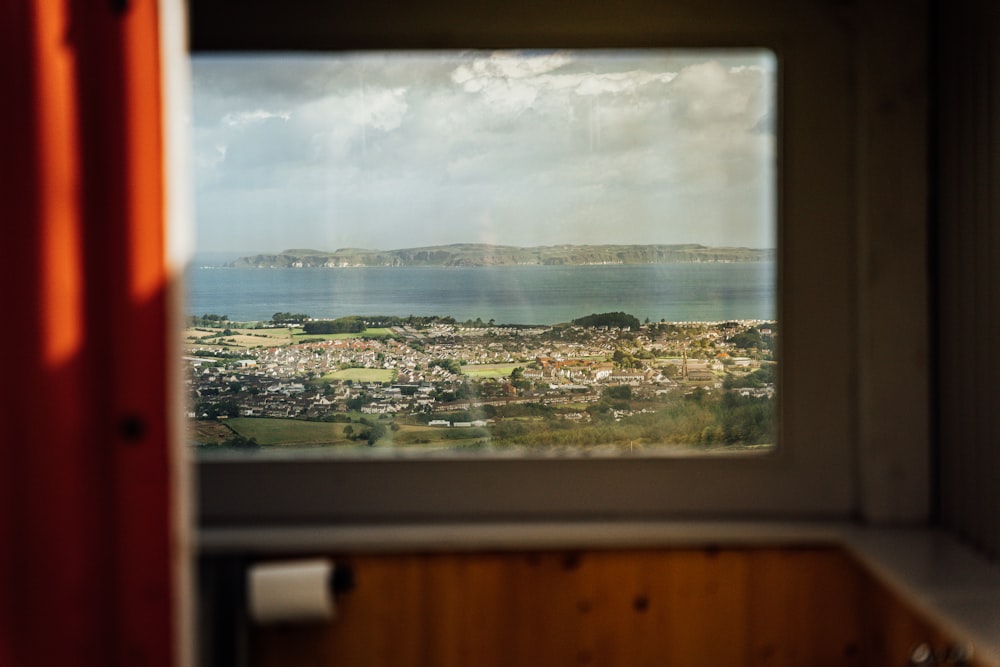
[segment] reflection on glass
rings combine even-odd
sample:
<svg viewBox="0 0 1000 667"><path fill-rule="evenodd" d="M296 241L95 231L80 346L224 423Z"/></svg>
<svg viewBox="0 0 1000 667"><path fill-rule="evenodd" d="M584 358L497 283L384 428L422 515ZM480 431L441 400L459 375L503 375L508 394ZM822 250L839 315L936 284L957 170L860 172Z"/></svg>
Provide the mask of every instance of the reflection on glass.
<svg viewBox="0 0 1000 667"><path fill-rule="evenodd" d="M654 51L373 53L328 55L196 57L193 62L197 254L189 276L186 364L190 365L191 439L202 453L221 452L424 455L432 452L654 454L768 449L775 444L776 306L775 57L768 51Z"/></svg>

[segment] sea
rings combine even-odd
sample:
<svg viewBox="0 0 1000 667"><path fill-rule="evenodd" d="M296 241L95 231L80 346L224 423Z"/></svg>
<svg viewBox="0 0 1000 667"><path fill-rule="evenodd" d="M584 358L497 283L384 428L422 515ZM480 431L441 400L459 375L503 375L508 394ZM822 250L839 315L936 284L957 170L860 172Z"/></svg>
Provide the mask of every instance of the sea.
<svg viewBox="0 0 1000 667"><path fill-rule="evenodd" d="M776 265L772 262L750 263L691 263L624 265L455 267L374 267L295 269L225 268L221 257L196 257L187 274L187 314L224 314L234 321L266 321L278 312L304 313L314 318L335 318L349 315L450 316L459 321L478 319L497 324L552 325L596 313L623 311L644 321L693 322L776 319Z"/></svg>

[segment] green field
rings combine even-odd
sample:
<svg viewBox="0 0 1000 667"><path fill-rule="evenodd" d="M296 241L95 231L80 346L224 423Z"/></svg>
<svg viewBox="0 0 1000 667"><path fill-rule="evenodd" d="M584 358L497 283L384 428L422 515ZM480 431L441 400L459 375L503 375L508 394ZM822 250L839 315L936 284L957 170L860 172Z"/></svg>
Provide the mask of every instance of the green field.
<svg viewBox="0 0 1000 667"><path fill-rule="evenodd" d="M489 438L488 430L481 428L453 428L410 425L401 425L398 431L391 435L393 443L399 446L416 445L447 445L452 447L469 444Z"/></svg>
<svg viewBox="0 0 1000 667"><path fill-rule="evenodd" d="M361 333L316 334L307 334L300 332L293 335L294 342L305 342L319 340L347 340L365 338L389 338L394 334L389 328L370 328Z"/></svg>
<svg viewBox="0 0 1000 667"><path fill-rule="evenodd" d="M519 367L523 368L525 364L510 363L506 364L485 364L479 365L469 364L462 367L463 374L477 378L490 378L509 377L511 373L515 368Z"/></svg>
<svg viewBox="0 0 1000 667"><path fill-rule="evenodd" d="M356 434L369 428L357 422L347 423L338 422L332 423L273 418L247 418L242 417L219 421L191 422L191 440L204 445L217 445L237 434L247 439L254 439L260 446L353 446L364 445L364 441L352 441L344 433L345 427L350 426ZM436 446L459 447L474 444L488 438L488 430L477 428L444 428L419 425L401 425L397 431L387 429L386 434L377 442L378 446Z"/></svg>
<svg viewBox="0 0 1000 667"><path fill-rule="evenodd" d="M391 382L395 376L395 371L391 369L353 368L339 370L325 375L321 378L321 382L339 381L352 380L350 381L365 383L374 382L378 383Z"/></svg>
<svg viewBox="0 0 1000 667"><path fill-rule="evenodd" d="M351 443L344 434L345 423L312 422L290 419L266 418L250 418L241 417L228 419L226 423L231 430L248 439L254 438L261 445L326 445Z"/></svg>
<svg viewBox="0 0 1000 667"><path fill-rule="evenodd" d="M223 341L230 347L270 347L287 345L293 341L293 330L285 328L248 329L232 328L230 336L215 336L224 332L225 328L212 329L202 328L189 328L184 331L185 344L199 347L216 345Z"/></svg>
<svg viewBox="0 0 1000 667"><path fill-rule="evenodd" d="M365 338L389 338L394 334L389 328L371 328L362 333L324 334L303 334L301 328L267 328L255 329L231 328L231 335L219 336L225 328L192 327L184 331L185 342L189 345L205 346L216 345L224 341L230 346L251 348L280 346L295 343L328 340L343 340Z"/></svg>
<svg viewBox="0 0 1000 667"><path fill-rule="evenodd" d="M370 328L365 330L365 332L361 335L369 337L389 337L393 335L392 329L387 328Z"/></svg>

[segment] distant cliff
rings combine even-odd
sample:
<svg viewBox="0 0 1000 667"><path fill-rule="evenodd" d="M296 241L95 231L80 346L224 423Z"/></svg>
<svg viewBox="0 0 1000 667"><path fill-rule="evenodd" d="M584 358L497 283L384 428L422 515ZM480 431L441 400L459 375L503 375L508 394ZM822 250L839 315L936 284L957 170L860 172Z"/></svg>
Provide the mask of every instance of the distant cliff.
<svg viewBox="0 0 1000 667"><path fill-rule="evenodd" d="M774 260L774 250L730 247L711 247L695 244L669 245L569 245L522 247L481 244L454 244L450 245L392 250L378 250L347 248L329 252L299 249L286 250L276 254L264 254L242 257L226 265L237 268L328 268L351 267L556 265L760 262Z"/></svg>

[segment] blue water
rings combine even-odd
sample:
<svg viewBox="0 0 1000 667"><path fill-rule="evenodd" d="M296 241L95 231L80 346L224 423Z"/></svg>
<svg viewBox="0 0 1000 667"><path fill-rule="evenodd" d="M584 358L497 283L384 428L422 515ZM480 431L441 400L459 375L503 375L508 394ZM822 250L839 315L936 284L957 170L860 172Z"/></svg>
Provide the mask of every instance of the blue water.
<svg viewBox="0 0 1000 667"><path fill-rule="evenodd" d="M644 321L718 321L734 319L775 319L775 265L771 263L738 264L668 264L646 265L360 268L334 269L233 269L196 266L189 271L187 314L217 313L236 321L269 320L275 312L305 313L315 318L332 318L350 315L449 315L461 321L479 318L497 323L550 324L564 322L593 313L624 311Z"/></svg>

